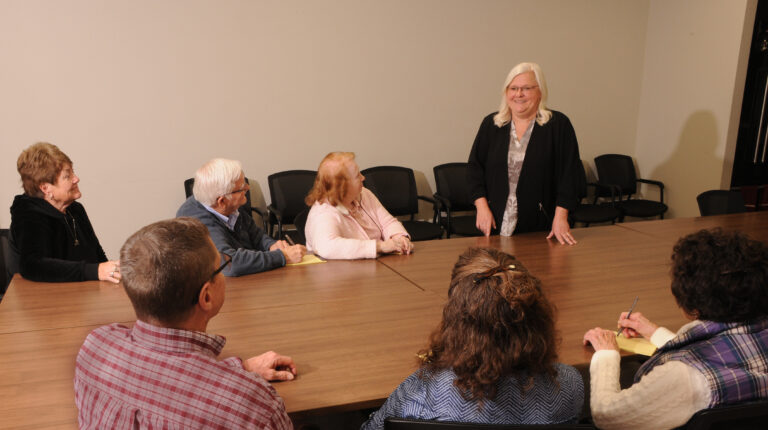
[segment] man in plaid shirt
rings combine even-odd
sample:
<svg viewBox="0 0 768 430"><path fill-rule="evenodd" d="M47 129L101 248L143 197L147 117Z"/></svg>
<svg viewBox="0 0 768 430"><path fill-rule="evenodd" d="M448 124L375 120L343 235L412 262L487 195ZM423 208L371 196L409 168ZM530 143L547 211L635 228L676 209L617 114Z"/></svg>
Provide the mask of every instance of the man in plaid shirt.
<svg viewBox="0 0 768 430"><path fill-rule="evenodd" d="M74 386L81 428L170 428L253 428L292 429L282 400L267 380L292 380L297 373L292 358L270 352L245 360L233 357L221 360L217 358L225 343L225 337L205 333L207 325L223 305L226 280L220 272L232 261L228 256L220 256L203 224L193 218L178 218L158 222L142 228L128 239L121 249L121 268L123 284L138 318L132 329L116 323L96 329L87 337L77 357Z"/></svg>

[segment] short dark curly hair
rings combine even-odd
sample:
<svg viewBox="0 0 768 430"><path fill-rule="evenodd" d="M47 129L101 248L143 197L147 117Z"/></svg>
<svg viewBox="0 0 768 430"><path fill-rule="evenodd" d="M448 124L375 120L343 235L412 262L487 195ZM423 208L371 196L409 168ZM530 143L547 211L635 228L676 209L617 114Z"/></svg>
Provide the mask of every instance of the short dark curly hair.
<svg viewBox="0 0 768 430"><path fill-rule="evenodd" d="M477 401L482 405L485 399L491 400L496 396L498 382L506 377L517 376L523 391L532 388L534 376L543 374L555 378L557 374L554 364L557 357L554 318L555 310L543 293L540 281L532 275L511 255L489 248L470 248L461 255L453 269L448 301L444 308L442 321L431 335L428 348L419 354L424 359L423 376L441 369L452 369L457 377L454 383L465 399Z"/></svg>
<svg viewBox="0 0 768 430"><path fill-rule="evenodd" d="M679 239L673 249L671 274L672 278L671 290L681 308L687 313L700 319L721 322L745 322L768 314L768 244L750 239L740 232L723 232L720 228L711 230L702 230Z"/></svg>

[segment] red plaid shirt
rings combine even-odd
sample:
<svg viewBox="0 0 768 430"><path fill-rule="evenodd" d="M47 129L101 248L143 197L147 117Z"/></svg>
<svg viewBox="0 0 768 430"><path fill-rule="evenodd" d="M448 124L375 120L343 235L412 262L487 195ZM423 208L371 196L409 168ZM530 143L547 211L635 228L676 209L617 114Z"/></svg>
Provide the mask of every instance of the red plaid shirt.
<svg viewBox="0 0 768 430"><path fill-rule="evenodd" d="M162 328L138 321L132 329L118 324L100 327L88 335L77 357L74 384L80 427L86 429L139 429L240 428L289 429L293 428L282 401L272 386L258 375L245 371L239 358L216 359L225 344L225 338L200 332Z"/></svg>

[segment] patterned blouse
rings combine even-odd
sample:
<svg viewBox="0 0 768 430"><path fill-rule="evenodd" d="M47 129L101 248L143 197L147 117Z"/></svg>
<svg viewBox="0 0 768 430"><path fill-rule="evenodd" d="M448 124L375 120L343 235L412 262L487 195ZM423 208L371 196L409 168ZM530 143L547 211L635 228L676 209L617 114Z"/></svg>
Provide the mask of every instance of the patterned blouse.
<svg viewBox="0 0 768 430"><path fill-rule="evenodd" d="M379 410L373 413L369 419L361 428L367 430L384 428L384 421L386 417L413 418L430 420L496 424L540 424L575 423L581 411L584 399L584 388L582 378L576 369L570 366L558 363L555 366L558 375L555 380L542 376L535 376L532 388L523 393L517 377L511 376L500 382L496 396L479 407L477 402L465 400L454 384L457 375L451 370L443 370L430 374L421 375L421 370L417 370L398 386Z"/></svg>

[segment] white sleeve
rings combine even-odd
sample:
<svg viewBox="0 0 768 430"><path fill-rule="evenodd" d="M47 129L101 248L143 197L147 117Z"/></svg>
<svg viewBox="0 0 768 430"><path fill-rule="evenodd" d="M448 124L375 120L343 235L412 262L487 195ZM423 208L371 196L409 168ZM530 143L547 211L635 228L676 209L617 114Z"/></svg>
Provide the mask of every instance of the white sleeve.
<svg viewBox="0 0 768 430"><path fill-rule="evenodd" d="M676 335L675 333L669 330L664 327L658 327L651 336L649 340L652 344L658 348L662 346L675 337Z"/></svg>
<svg viewBox="0 0 768 430"><path fill-rule="evenodd" d="M619 385L620 359L618 351L604 350L594 353L590 367L591 396L590 403L594 422L600 429L624 429L629 428L633 430L674 428L685 424L695 412L708 406L711 394L705 376L693 368L679 361L672 361L656 367L628 389L621 390Z"/></svg>

